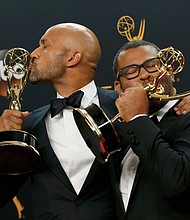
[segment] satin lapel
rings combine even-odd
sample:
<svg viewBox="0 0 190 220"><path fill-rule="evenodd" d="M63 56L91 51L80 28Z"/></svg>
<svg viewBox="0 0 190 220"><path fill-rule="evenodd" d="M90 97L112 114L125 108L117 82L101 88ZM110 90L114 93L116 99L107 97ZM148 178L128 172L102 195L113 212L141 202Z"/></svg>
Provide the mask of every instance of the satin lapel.
<svg viewBox="0 0 190 220"><path fill-rule="evenodd" d="M176 121L174 120L178 117L173 109L175 108L173 106L164 116L158 124L158 126L161 130L162 132L162 134L164 137L167 132L173 125Z"/></svg>
<svg viewBox="0 0 190 220"><path fill-rule="evenodd" d="M39 147L38 149L43 161L44 161L54 174L65 184L73 190L74 190L71 183L61 165L50 144L48 136L46 129L45 123L44 119L45 115L49 109L48 110L46 109L47 110L43 113L45 114L40 114L44 117L41 117L38 124L35 129L38 134L39 134L37 137L39 145ZM38 117L37 114L36 117Z"/></svg>
<svg viewBox="0 0 190 220"><path fill-rule="evenodd" d="M83 196L88 195L86 194L90 192L88 190L89 190L88 186L91 185L91 187L94 183L94 185L96 184L94 180L96 179L97 173L100 168L99 167L103 165L101 164L100 163L100 162L95 159L86 178L84 183L80 191L79 195L83 197ZM86 191L87 189L87 192L84 191Z"/></svg>
<svg viewBox="0 0 190 220"><path fill-rule="evenodd" d="M98 95L101 108L105 111L108 116L108 117L112 117L116 114L117 110L115 106L114 101L117 97L117 92L116 94L113 90L112 94L109 93L111 92L101 88L98 88ZM90 183L95 179L97 173L101 166L103 166L104 169L105 165L103 165L98 161L95 159L93 163L85 181L80 192L80 195L86 192L85 191L85 190Z"/></svg>
<svg viewBox="0 0 190 220"><path fill-rule="evenodd" d="M104 89L98 88L98 95L100 103L101 108L103 109L106 114L110 119L118 113L117 109L115 105L115 101L118 96L118 94L114 91L109 91L108 89L108 91Z"/></svg>

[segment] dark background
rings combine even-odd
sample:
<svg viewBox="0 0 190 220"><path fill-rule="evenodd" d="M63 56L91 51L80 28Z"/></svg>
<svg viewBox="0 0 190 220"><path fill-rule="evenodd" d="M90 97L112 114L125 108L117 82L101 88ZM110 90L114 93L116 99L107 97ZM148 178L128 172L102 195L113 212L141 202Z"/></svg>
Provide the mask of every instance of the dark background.
<svg viewBox="0 0 190 220"><path fill-rule="evenodd" d="M190 47L189 42L190 28L189 23L190 5L190 1L186 0L158 0L160 1L147 0L55 0L0 0L0 50L5 49L10 49L16 47L21 47L26 49L31 52L38 46L39 39L47 29L52 25L64 22L74 22L85 25L95 32L99 39L102 49L102 58L98 68L97 74L95 79L98 86L113 85L112 61L118 49L128 40L117 32L117 23L119 18L125 15L130 16L134 19L136 26L132 36L137 35L140 22L143 17L146 21L144 40L152 41L161 48L172 46L182 51L186 60L184 71L175 77L178 79L175 85L179 91L185 91L189 89L190 59ZM29 82L24 90L22 108L24 110L32 110L45 104L48 104L50 99L54 96L54 91L52 87L47 85L30 85ZM0 220L9 219L17 219L15 209L11 203L0 211ZM9 100L0 96L0 110L1 112L8 107ZM27 210L27 205L28 201L24 189L20 197ZM30 219L29 214L25 214L25 219Z"/></svg>

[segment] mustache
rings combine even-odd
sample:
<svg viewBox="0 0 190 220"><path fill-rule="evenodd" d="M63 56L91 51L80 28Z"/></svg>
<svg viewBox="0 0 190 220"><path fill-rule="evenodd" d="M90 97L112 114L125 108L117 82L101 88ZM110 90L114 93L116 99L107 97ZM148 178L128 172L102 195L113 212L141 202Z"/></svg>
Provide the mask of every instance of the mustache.
<svg viewBox="0 0 190 220"><path fill-rule="evenodd" d="M29 64L28 68L29 70L30 72L32 67L33 66L35 65L35 58L31 58Z"/></svg>
<svg viewBox="0 0 190 220"><path fill-rule="evenodd" d="M34 57L30 59L30 63L33 64L34 64L35 60L35 57Z"/></svg>

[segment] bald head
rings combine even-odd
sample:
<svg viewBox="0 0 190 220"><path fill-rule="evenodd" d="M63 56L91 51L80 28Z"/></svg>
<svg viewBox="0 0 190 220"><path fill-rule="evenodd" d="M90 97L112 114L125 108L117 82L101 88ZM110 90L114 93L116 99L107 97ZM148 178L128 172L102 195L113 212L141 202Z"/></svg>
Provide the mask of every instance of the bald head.
<svg viewBox="0 0 190 220"><path fill-rule="evenodd" d="M53 31L54 33L59 32L58 36L63 39L59 41L62 42L64 47L66 47L68 51L75 50L79 50L82 54L82 62L87 63L94 69L96 69L101 57L101 50L98 38L96 36L91 30L84 26L79 24L73 23L63 23L52 26L46 31L46 33L51 32Z"/></svg>
<svg viewBox="0 0 190 220"><path fill-rule="evenodd" d="M39 47L34 50L31 54L30 79L32 83L43 82L48 82L52 84L58 93L65 97L78 89L82 88L94 79L95 74L97 66L101 57L101 51L99 42L95 34L89 29L84 26L78 24L72 23L65 23L51 26L41 38L39 43Z"/></svg>

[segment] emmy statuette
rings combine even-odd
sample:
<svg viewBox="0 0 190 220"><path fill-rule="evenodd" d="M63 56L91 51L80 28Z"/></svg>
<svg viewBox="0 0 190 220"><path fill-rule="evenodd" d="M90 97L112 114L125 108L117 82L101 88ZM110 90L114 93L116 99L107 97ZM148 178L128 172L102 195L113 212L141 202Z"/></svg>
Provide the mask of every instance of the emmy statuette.
<svg viewBox="0 0 190 220"><path fill-rule="evenodd" d="M31 134L25 131L19 130L10 130L6 131L0 131L0 174L11 175L17 175L29 173L35 170L39 166L40 162L40 157L39 153L36 149L37 143L37 139ZM5 55L4 59L4 63L6 71L7 83L7 97L11 100L9 105L9 109L20 111L21 107L22 94L28 79L28 63L30 56L29 52L22 48L13 48L8 51Z"/></svg>

